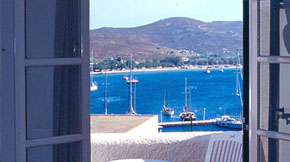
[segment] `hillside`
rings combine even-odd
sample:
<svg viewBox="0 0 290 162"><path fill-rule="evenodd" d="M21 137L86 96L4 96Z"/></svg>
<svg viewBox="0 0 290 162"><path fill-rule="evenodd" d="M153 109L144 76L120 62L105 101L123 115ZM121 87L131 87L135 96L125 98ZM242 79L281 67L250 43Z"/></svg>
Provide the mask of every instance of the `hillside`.
<svg viewBox="0 0 290 162"><path fill-rule="evenodd" d="M238 21L221 21L209 22L209 23L193 19L180 17L176 17L174 18L170 18L158 21L151 24L133 28L102 28L91 31L91 49L93 50L96 57L122 55L128 54L129 51L135 54L138 54L138 59L143 59L155 57L162 57L169 56L171 51L178 55L180 54L175 50L184 50L193 51L197 53L216 53L221 54L225 52L232 52L242 47L242 22Z"/></svg>

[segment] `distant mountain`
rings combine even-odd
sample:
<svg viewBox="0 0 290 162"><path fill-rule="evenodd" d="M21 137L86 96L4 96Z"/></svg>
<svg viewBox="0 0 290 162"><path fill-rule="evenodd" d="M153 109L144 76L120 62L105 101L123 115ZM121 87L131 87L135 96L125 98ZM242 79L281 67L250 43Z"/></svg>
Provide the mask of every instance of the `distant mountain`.
<svg viewBox="0 0 290 162"><path fill-rule="evenodd" d="M155 57L159 58L171 55L173 53L179 55L178 50L182 50L193 51L197 53L216 53L221 54L225 52L232 52L242 47L242 27L243 23L240 21L223 21L205 22L193 19L181 17L175 17L162 20L143 26L131 28L104 28L96 29L91 31L91 48L94 52L94 56L98 57L103 56L109 56L127 54L130 52L138 54L138 59L143 59Z"/></svg>

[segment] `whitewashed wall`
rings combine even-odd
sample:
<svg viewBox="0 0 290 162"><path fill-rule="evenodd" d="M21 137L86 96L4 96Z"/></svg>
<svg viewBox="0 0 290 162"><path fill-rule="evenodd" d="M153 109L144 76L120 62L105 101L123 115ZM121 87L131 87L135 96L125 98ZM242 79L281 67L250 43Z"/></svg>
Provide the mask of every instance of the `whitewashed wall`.
<svg viewBox="0 0 290 162"><path fill-rule="evenodd" d="M143 134L148 134L157 133L158 131L158 117L157 115L147 120L141 124L135 127L128 132L128 133Z"/></svg>
<svg viewBox="0 0 290 162"><path fill-rule="evenodd" d="M153 159L165 160L177 162L201 162L205 160L206 153L210 136L213 132L185 132L181 133L180 132L176 133L160 133L148 134L142 135L133 133L103 134L91 134L91 152L92 162L104 162L112 160L125 159L134 159L136 158Z"/></svg>

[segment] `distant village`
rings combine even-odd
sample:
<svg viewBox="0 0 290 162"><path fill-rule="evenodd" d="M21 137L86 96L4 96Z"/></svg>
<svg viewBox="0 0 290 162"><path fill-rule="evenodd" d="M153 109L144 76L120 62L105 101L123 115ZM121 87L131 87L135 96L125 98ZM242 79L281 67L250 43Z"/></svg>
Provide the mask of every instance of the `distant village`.
<svg viewBox="0 0 290 162"><path fill-rule="evenodd" d="M188 68L192 66L204 66L221 65L225 66L230 65L236 65L239 59L239 64L242 64L242 54L237 52L235 53L231 53L226 51L222 54L201 54L191 51L184 50L180 50L179 53L184 54L184 56L177 56L173 53L168 57L161 59L154 58L150 60L136 60L135 61L133 57L132 64L133 68L137 69L168 68L172 68L176 67L181 68ZM106 69L111 70L121 70L126 69L130 66L130 61L127 56L126 59L119 57L113 58L115 57L105 57L104 59L100 59L92 58L90 63L91 65L91 71L96 71L94 72L102 71Z"/></svg>

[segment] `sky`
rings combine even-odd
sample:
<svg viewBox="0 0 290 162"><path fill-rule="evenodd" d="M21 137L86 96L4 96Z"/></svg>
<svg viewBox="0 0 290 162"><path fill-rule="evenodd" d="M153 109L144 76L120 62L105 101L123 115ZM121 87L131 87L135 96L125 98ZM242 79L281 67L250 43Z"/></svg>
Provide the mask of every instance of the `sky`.
<svg viewBox="0 0 290 162"><path fill-rule="evenodd" d="M242 21L242 0L90 0L90 29L94 29L104 27L135 27L144 25L152 23L159 20L171 17L186 17L196 19L207 22L216 21Z"/></svg>

